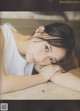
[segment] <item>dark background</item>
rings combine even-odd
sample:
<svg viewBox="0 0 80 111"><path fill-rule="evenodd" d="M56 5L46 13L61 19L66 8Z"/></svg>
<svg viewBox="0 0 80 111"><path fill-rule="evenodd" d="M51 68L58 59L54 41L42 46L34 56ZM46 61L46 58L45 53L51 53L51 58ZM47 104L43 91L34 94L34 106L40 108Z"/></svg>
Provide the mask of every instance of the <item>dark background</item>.
<svg viewBox="0 0 80 111"><path fill-rule="evenodd" d="M3 11L29 11L27 10L32 11L32 10L39 11L43 11L43 10L47 11L51 10L50 11L54 10L59 11L64 11L62 10L67 11L74 11L72 10L77 11L78 10L79 12L80 8L80 4L76 3L74 3L70 4L72 3L65 4L67 3L63 4L65 3L60 4L59 1L61 0L1 0L1 6L0 10ZM79 1L80 1L80 0L76 0Z"/></svg>
<svg viewBox="0 0 80 111"><path fill-rule="evenodd" d="M21 100L15 100L17 101L13 100L14 101L11 100L7 101L9 100L0 101L3 103L8 103L8 106L9 110L7 111L80 111L80 101L76 101L72 100L74 101L65 100L61 101L62 100L53 100L55 101L51 100L52 101L49 100L45 100L47 101L43 100L28 100L24 101L26 100L22 101L23 100L19 101Z"/></svg>

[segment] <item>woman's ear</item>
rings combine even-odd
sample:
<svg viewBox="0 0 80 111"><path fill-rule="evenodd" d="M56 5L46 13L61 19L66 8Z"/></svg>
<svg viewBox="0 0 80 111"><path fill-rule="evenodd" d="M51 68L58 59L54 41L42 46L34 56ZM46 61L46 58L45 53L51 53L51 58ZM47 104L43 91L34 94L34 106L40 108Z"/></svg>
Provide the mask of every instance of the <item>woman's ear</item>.
<svg viewBox="0 0 80 111"><path fill-rule="evenodd" d="M40 33L44 32L45 28L44 26L40 26L40 27L36 29L35 33Z"/></svg>
<svg viewBox="0 0 80 111"><path fill-rule="evenodd" d="M38 38L36 37L41 38L43 37L41 36L45 29L45 27L43 26L39 26L41 27L37 28L33 36L34 37Z"/></svg>

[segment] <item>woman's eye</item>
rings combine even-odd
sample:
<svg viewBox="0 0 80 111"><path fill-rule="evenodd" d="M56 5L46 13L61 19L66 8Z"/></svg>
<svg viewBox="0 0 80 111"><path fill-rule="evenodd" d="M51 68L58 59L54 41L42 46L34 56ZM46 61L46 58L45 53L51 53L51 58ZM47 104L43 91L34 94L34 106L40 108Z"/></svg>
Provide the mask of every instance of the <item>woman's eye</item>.
<svg viewBox="0 0 80 111"><path fill-rule="evenodd" d="M45 49L47 53L49 50L48 46L46 44Z"/></svg>

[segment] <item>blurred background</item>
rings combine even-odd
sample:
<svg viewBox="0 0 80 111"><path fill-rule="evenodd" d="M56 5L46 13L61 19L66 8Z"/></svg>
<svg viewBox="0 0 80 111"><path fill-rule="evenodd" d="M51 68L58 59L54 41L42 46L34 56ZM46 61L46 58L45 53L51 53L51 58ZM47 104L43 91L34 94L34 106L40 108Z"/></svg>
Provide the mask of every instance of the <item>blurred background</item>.
<svg viewBox="0 0 80 111"><path fill-rule="evenodd" d="M3 11L1 12L0 13L0 24L9 23L15 27L20 33L25 34L32 34L35 30L37 28L42 25L44 25L57 22L61 22L69 24L73 29L75 33L76 46L75 50L76 48L76 52L80 59L80 11L60 11L62 12L56 11Z"/></svg>

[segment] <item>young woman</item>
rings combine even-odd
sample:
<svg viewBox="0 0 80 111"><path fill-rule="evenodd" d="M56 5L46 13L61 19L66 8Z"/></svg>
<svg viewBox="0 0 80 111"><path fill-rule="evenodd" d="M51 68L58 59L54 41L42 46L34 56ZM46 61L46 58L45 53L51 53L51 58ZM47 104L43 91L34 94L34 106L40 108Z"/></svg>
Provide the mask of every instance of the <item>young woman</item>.
<svg viewBox="0 0 80 111"><path fill-rule="evenodd" d="M18 90L26 88L39 84L46 82L49 80L64 86L64 82L65 82L65 85L65 86L80 91L80 88L76 87L78 88L68 85L66 85L67 83L68 82L64 81L62 75L66 73L66 75L68 75L66 71L68 71L71 69L79 67L79 64L77 59L76 56L74 60L74 57L75 55L73 51L75 45L74 34L72 28L66 24L62 23L56 23L48 25L45 26L41 26L35 31L33 35L23 35L16 31L11 25L7 24L2 25L1 28L0 32L1 38L0 36L1 42L1 52L0 56L1 60L0 64L1 66L1 93L4 93ZM76 86L80 81L73 78L73 76L70 78L68 79L75 81ZM60 79L61 81L61 79L60 77L62 77L63 83L62 81L59 82L59 77ZM34 69L35 71L37 73L34 73ZM70 72L69 75L71 74ZM76 82L79 81L78 83Z"/></svg>

